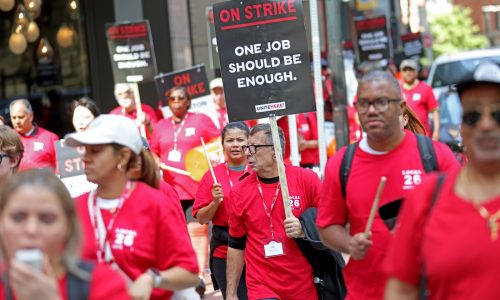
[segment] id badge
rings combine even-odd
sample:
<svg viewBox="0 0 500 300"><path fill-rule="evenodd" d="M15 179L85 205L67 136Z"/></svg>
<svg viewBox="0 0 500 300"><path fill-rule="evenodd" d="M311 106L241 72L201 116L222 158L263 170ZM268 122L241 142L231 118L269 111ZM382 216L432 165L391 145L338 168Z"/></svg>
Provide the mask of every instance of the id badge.
<svg viewBox="0 0 500 300"><path fill-rule="evenodd" d="M180 162L181 160L181 153L177 150L173 149L175 150L171 150L168 155L168 160L174 162Z"/></svg>
<svg viewBox="0 0 500 300"><path fill-rule="evenodd" d="M278 238L273 238L275 239L269 239L264 241L264 253L266 258L267 258L284 255L285 254L284 249L283 242L282 240Z"/></svg>

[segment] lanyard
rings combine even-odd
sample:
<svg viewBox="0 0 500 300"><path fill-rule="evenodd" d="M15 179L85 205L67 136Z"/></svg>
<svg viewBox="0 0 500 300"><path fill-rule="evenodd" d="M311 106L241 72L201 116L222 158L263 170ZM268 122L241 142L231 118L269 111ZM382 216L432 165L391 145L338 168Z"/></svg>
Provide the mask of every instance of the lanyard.
<svg viewBox="0 0 500 300"><path fill-rule="evenodd" d="M187 118L188 118L188 114L186 114L186 115L182 121L177 129L176 128L176 124L172 116L171 121L174 131L173 129L174 138L173 143L174 141L174 150L177 150L178 137L184 125Z"/></svg>
<svg viewBox="0 0 500 300"><path fill-rule="evenodd" d="M119 199L118 205L111 218L106 228L99 229L99 222L102 222L104 228L104 222L102 216L99 209L97 205L97 196L94 189L89 195L89 201L92 205L92 224L94 231L95 242L97 251L97 259L99 263L106 262L105 256L106 250L106 243L109 243L108 238L108 234L113 228L115 222L122 208L125 201L130 195L133 189L131 181L127 181L125 188L121 195ZM101 231L103 234L103 238L101 238Z"/></svg>
<svg viewBox="0 0 500 300"><path fill-rule="evenodd" d="M276 202L279 195L280 187L280 183L278 183L278 184L275 191L274 197L272 201L270 209L268 207L265 202L263 191L260 183L257 178L257 180L258 190L261 197L266 214L269 219L270 223L272 237L274 240L274 229L272 221L272 217L271 215Z"/></svg>
<svg viewBox="0 0 500 300"><path fill-rule="evenodd" d="M225 164L226 166L226 170L230 185L231 189L233 187L233 183L230 176L229 170L229 166L227 162ZM245 174L247 171L247 167L248 167L246 164L242 174Z"/></svg>

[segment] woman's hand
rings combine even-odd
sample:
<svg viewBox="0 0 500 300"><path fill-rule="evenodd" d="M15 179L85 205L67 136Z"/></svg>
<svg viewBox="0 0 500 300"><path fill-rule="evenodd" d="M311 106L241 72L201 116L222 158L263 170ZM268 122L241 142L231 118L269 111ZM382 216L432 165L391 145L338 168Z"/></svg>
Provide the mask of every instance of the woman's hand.
<svg viewBox="0 0 500 300"><path fill-rule="evenodd" d="M212 194L213 202L218 205L219 203L223 201L224 196L222 186L218 183L214 183L212 187Z"/></svg>
<svg viewBox="0 0 500 300"><path fill-rule="evenodd" d="M150 274L145 273L141 275L129 286L129 287L128 291L130 296L133 300L149 300L153 289L153 278Z"/></svg>
<svg viewBox="0 0 500 300"><path fill-rule="evenodd" d="M11 260L9 270L9 279L16 299L21 300L30 300L34 299L47 300L60 300L59 287L57 277L47 257L44 257L42 265L42 270L38 270L14 259Z"/></svg>

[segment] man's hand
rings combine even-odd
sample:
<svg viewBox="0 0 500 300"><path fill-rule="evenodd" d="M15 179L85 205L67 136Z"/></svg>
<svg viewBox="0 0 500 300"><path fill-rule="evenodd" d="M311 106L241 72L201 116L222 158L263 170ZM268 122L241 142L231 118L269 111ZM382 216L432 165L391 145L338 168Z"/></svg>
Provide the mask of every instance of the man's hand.
<svg viewBox="0 0 500 300"><path fill-rule="evenodd" d="M368 249L372 246L373 242L370 240L371 236L371 233L367 238L364 233L357 233L349 239L348 246L349 253L354 260L360 260L364 258Z"/></svg>
<svg viewBox="0 0 500 300"><path fill-rule="evenodd" d="M129 286L128 290L130 297L134 300L147 300L150 298L153 288L153 283L154 279L153 278L150 274L145 273L141 275Z"/></svg>
<svg viewBox="0 0 500 300"><path fill-rule="evenodd" d="M295 217L289 217L285 219L284 224L285 229L286 233L289 238L301 238L305 236L303 232L301 224L299 220Z"/></svg>
<svg viewBox="0 0 500 300"><path fill-rule="evenodd" d="M218 205L219 203L223 201L224 196L223 191L221 184L217 183L214 183L212 187L212 198L214 203Z"/></svg>

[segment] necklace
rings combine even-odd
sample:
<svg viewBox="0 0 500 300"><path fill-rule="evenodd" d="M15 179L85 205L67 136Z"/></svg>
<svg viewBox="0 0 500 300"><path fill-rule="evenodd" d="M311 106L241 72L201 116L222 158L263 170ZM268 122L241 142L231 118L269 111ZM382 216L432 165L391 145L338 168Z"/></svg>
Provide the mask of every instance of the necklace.
<svg viewBox="0 0 500 300"><path fill-rule="evenodd" d="M500 210L499 210L492 214L483 206L478 202L474 200L473 204L476 209L481 216L482 217L486 220L487 220L488 226L489 227L492 241L496 241L498 238L498 231L499 227L498 220L500 217Z"/></svg>

